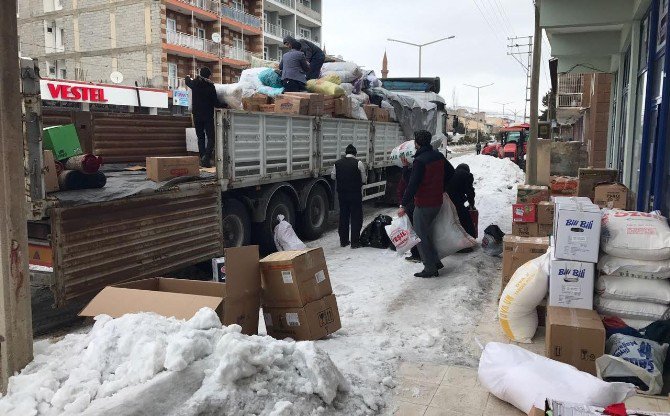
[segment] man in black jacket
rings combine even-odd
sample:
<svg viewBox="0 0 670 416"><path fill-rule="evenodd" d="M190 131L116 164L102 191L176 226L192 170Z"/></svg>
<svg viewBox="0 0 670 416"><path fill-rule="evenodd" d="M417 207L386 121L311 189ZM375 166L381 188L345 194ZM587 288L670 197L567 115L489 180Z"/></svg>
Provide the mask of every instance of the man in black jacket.
<svg viewBox="0 0 670 416"><path fill-rule="evenodd" d="M356 159L357 149L351 144L346 148L344 157L336 162L330 177L337 182L337 187L340 217L339 218L339 235L342 248L350 244L352 249L360 248L359 238L363 222L362 191L362 186L367 180L366 170L363 162ZM351 223L351 233L349 229ZM351 240L349 237L350 232Z"/></svg>
<svg viewBox="0 0 670 416"><path fill-rule="evenodd" d="M211 167L211 159L213 154L215 138L214 129L214 107L221 107L216 92L213 82L209 79L212 73L209 68L204 67L200 69L200 75L193 79L190 76L186 76L185 81L186 85L192 90L192 110L194 126L198 140L199 155L202 167Z"/></svg>
<svg viewBox="0 0 670 416"><path fill-rule="evenodd" d="M474 178L470 171L468 164L462 163L456 167L454 174L447 187L447 193L454 204L458 213L459 221L468 234L474 238L476 234L475 227L471 217L469 211L475 209L475 199ZM468 201L468 207L464 206Z"/></svg>
<svg viewBox="0 0 670 416"><path fill-rule="evenodd" d="M283 40L284 45L289 48L294 48L295 42L301 45L299 49L305 56L311 68L307 74L307 80L318 79L320 76L321 69L325 61L325 55L322 49L314 43L304 39L297 40L291 36L286 36Z"/></svg>

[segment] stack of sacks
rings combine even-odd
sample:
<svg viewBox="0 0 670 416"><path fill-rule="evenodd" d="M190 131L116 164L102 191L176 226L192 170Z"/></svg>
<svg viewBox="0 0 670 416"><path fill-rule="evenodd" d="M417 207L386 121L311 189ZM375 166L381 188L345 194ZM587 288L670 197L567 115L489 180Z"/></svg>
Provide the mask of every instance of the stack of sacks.
<svg viewBox="0 0 670 416"><path fill-rule="evenodd" d="M323 64L321 71L321 77L326 77L330 75L334 75L338 76L341 82L348 83L352 83L356 80L362 77L363 73L358 65L352 62L328 62Z"/></svg>
<svg viewBox="0 0 670 416"><path fill-rule="evenodd" d="M601 248L605 254L601 256L598 265L601 274L597 283L596 308L600 314L620 317L629 325L637 329L642 328L654 321L670 318L670 261L670 229L665 218L659 212L647 213L618 210L604 210Z"/></svg>
<svg viewBox="0 0 670 416"><path fill-rule="evenodd" d="M243 109L243 99L251 97L257 93L263 94L272 97L283 93L283 89L280 76L274 72L271 68L264 67L246 69L242 71L239 82L231 84L214 84L216 91L218 100L233 109Z"/></svg>

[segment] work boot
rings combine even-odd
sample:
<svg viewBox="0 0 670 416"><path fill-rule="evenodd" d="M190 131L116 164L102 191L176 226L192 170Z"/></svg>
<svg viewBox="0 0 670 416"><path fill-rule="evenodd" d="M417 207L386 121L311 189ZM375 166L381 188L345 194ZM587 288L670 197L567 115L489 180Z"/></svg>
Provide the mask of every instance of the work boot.
<svg viewBox="0 0 670 416"><path fill-rule="evenodd" d="M436 268L438 271L443 269L445 267L443 263L440 261L438 261L437 265L436 263Z"/></svg>
<svg viewBox="0 0 670 416"><path fill-rule="evenodd" d="M432 271L427 269L425 269L423 271L414 274L415 277L428 278L438 277L438 271L436 270Z"/></svg>
<svg viewBox="0 0 670 416"><path fill-rule="evenodd" d="M343 248L349 246L350 243L348 242L341 242L340 246Z"/></svg>
<svg viewBox="0 0 670 416"><path fill-rule="evenodd" d="M360 243L356 242L357 243L352 242L351 244L351 248L353 249L357 249L362 247L361 246Z"/></svg>
<svg viewBox="0 0 670 416"><path fill-rule="evenodd" d="M211 166L210 156L206 155L202 156L204 157L201 157L200 163L202 167L207 168L211 168L212 164Z"/></svg>

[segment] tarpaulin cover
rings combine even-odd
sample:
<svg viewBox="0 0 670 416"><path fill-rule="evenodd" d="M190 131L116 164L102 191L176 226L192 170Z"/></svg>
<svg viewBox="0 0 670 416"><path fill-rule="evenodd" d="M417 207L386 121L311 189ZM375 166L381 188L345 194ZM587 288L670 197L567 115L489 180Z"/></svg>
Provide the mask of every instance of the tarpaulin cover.
<svg viewBox="0 0 670 416"><path fill-rule="evenodd" d="M435 136L436 132L438 113L436 105L431 103L422 104L413 98L399 93L395 93L382 88L371 88L368 92L381 96L389 102L394 108L396 118L401 127L404 136L409 139L413 138L413 132L420 130L426 130Z"/></svg>

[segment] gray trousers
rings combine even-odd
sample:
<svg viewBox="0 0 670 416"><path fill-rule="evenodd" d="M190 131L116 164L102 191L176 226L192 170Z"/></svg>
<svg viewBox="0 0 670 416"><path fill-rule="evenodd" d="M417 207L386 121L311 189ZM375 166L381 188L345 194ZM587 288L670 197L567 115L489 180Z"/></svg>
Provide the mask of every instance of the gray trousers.
<svg viewBox="0 0 670 416"><path fill-rule="evenodd" d="M440 260L431 238L431 232L433 228L434 222L439 212L441 207L415 207L413 216L414 228L417 235L421 240L418 247L422 262L426 270L432 272L437 271L437 265Z"/></svg>

